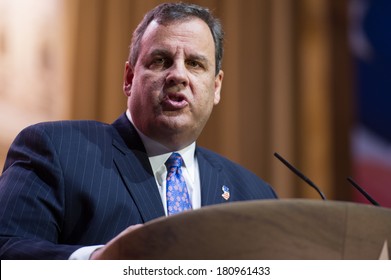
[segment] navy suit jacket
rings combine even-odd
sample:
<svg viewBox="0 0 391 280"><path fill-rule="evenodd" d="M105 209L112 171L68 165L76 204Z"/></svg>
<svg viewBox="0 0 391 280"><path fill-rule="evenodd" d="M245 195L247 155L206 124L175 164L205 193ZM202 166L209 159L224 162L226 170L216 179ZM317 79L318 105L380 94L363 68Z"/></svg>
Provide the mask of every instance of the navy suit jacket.
<svg viewBox="0 0 391 280"><path fill-rule="evenodd" d="M70 254L82 246L104 244L131 225L143 223L165 215L164 210L153 173L144 146L136 131L124 114L111 125L93 121L67 121L43 123L26 128L17 136L9 151L0 181L0 259L67 259ZM242 167L208 150L197 146L196 153L200 169L202 206L227 202L222 196L222 185L228 186L230 191L230 201L277 198L270 186L255 175Z"/></svg>

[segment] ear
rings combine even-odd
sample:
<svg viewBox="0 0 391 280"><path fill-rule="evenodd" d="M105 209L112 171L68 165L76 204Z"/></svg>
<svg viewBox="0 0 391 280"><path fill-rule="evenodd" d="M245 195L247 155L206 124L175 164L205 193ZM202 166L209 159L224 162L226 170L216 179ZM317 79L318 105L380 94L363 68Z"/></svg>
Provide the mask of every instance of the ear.
<svg viewBox="0 0 391 280"><path fill-rule="evenodd" d="M123 78L123 91L125 95L129 97L131 94L132 81L134 76L133 70L128 61L126 61L125 66Z"/></svg>
<svg viewBox="0 0 391 280"><path fill-rule="evenodd" d="M224 73L221 69L218 74L215 77L215 84L214 101L214 105L217 105L219 103L220 99L220 94L222 86L223 76L224 78Z"/></svg>

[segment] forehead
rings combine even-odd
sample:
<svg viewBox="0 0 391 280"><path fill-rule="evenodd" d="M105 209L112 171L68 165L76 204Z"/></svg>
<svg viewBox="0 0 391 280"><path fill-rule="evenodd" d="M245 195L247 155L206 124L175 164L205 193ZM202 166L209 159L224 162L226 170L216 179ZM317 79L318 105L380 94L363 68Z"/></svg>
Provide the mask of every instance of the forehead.
<svg viewBox="0 0 391 280"><path fill-rule="evenodd" d="M214 59L215 48L212 34L207 24L203 20L196 18L190 18L190 19L172 22L168 24L160 24L153 20L148 26L141 41L141 53L144 55L158 49L162 48L166 50L172 50L183 49L189 52L194 52L201 53L204 55L211 56L211 59Z"/></svg>

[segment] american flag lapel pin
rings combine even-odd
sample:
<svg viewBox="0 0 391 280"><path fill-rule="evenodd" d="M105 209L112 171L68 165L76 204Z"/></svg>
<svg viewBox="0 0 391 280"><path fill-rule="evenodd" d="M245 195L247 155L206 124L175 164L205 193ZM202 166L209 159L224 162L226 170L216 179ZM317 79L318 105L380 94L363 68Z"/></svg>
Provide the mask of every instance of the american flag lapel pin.
<svg viewBox="0 0 391 280"><path fill-rule="evenodd" d="M223 185L222 188L223 193L222 196L225 200L228 200L230 198L230 194L229 189L227 186Z"/></svg>

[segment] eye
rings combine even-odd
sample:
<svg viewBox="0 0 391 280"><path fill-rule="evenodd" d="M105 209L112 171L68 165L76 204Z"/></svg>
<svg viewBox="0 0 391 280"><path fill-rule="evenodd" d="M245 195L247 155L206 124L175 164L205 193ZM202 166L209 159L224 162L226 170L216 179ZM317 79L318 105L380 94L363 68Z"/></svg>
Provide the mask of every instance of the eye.
<svg viewBox="0 0 391 280"><path fill-rule="evenodd" d="M201 68L202 66L202 64L197 61L193 60L188 60L187 62L186 60L186 65L187 65L192 68Z"/></svg>
<svg viewBox="0 0 391 280"><path fill-rule="evenodd" d="M149 69L154 70L162 70L169 67L171 62L170 61L169 59L165 57L158 56L156 57L151 59L149 64L148 67Z"/></svg>
<svg viewBox="0 0 391 280"><path fill-rule="evenodd" d="M161 69L165 67L167 63L166 59L163 57L156 57L152 59L151 59L148 65L148 68L152 70L157 70Z"/></svg>
<svg viewBox="0 0 391 280"><path fill-rule="evenodd" d="M166 59L165 58L161 58L162 57L158 58L155 58L152 63L152 64L157 65L164 65L166 63Z"/></svg>

